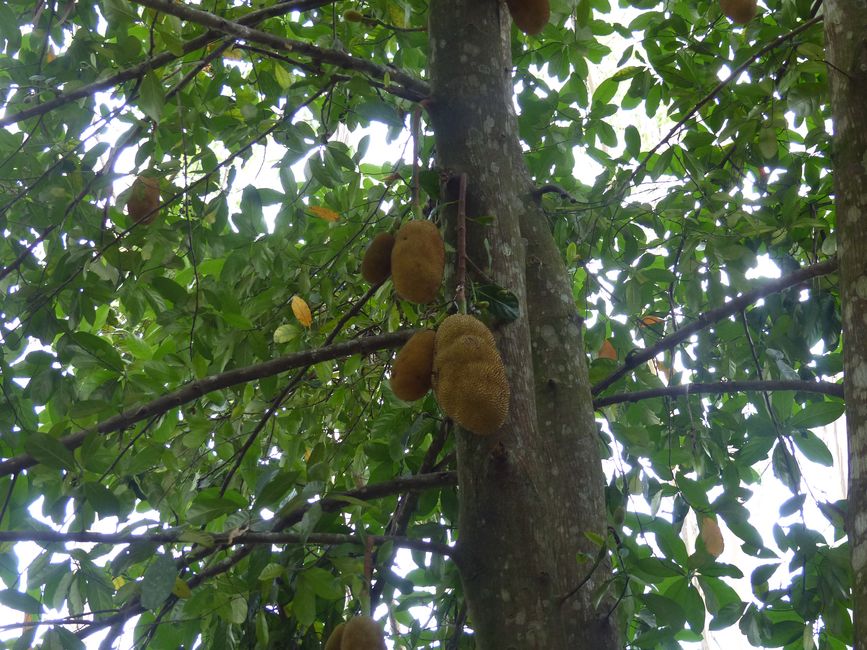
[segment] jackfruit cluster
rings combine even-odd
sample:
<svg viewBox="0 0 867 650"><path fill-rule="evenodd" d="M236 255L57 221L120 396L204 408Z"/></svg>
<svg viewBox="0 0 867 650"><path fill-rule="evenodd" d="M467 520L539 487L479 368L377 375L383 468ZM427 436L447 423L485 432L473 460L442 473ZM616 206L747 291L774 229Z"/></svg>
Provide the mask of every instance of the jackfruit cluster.
<svg viewBox="0 0 867 650"><path fill-rule="evenodd" d="M550 14L549 0L506 0L511 16L516 26L523 32L531 35L538 34L545 26L549 22Z"/></svg>
<svg viewBox="0 0 867 650"><path fill-rule="evenodd" d="M436 333L432 330L425 330L415 333L400 350L393 365L390 383L393 393L400 399L406 401L412 401L420 399L430 390L434 355L434 345Z"/></svg>
<svg viewBox="0 0 867 650"><path fill-rule="evenodd" d="M158 215L158 208L160 204L160 191L158 179L150 175L139 175L133 182L127 203L127 212L133 222L147 224L151 223Z"/></svg>
<svg viewBox="0 0 867 650"><path fill-rule="evenodd" d="M725 15L736 24L745 25L751 21L756 15L757 11L757 0L720 0L720 8Z"/></svg>
<svg viewBox="0 0 867 650"><path fill-rule="evenodd" d="M386 650L383 629L372 619L365 616L352 617L346 622L339 625L335 628L325 644L324 650Z"/></svg>
<svg viewBox="0 0 867 650"><path fill-rule="evenodd" d="M395 237L395 242L391 252L391 271L395 290L401 298L417 304L428 304L436 298L443 280L445 265L445 250L444 243L437 227L432 222L421 220L412 220L401 226Z"/></svg>
<svg viewBox="0 0 867 650"><path fill-rule="evenodd" d="M479 435L490 435L502 426L508 414L510 392L504 365L491 332L480 320L468 315L456 314L446 318L437 330L435 339L432 384L439 404L443 412L464 428Z"/></svg>
<svg viewBox="0 0 867 650"><path fill-rule="evenodd" d="M394 236L389 233L379 233L372 241L366 250L362 260L361 269L362 277L368 282L372 284L379 284L389 277L391 273L391 255L395 240Z"/></svg>

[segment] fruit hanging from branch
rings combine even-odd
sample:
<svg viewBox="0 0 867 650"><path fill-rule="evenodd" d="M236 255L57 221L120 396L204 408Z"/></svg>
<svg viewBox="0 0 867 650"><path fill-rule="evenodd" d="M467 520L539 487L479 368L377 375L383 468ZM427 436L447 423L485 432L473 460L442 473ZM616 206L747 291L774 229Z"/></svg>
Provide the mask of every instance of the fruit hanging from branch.
<svg viewBox="0 0 867 650"><path fill-rule="evenodd" d="M424 330L414 334L400 350L393 365L390 385L396 397L404 401L414 401L420 399L430 390L434 352L435 330Z"/></svg>
<svg viewBox="0 0 867 650"><path fill-rule="evenodd" d="M491 332L482 322L472 316L461 314L456 314L446 318L438 329L436 334L432 383L440 406L443 412L464 428L479 435L490 435L502 426L508 416L510 391L504 365Z"/></svg>
<svg viewBox="0 0 867 650"><path fill-rule="evenodd" d="M435 224L422 220L413 220L404 224L397 232L391 254L391 271L395 290L401 298L417 304L426 304L432 302L438 294L442 283L445 265L445 250L442 238Z"/></svg>
<svg viewBox="0 0 867 650"><path fill-rule="evenodd" d="M160 205L160 192L159 181L155 176L148 174L141 174L133 182L127 203L127 213L132 220L137 223L149 224L155 220L159 213L158 209Z"/></svg>
<svg viewBox="0 0 867 650"><path fill-rule="evenodd" d="M532 35L539 34L549 21L550 15L549 0L506 0L510 13L515 24L520 30L526 34Z"/></svg>
<svg viewBox="0 0 867 650"><path fill-rule="evenodd" d="M394 236L389 233L379 233L371 242L365 252L361 266L361 273L363 278L368 282L372 284L379 284L389 277L391 273L391 256L395 241Z"/></svg>
<svg viewBox="0 0 867 650"><path fill-rule="evenodd" d="M743 25L747 24L756 16L757 10L757 0L720 0L720 8L725 15L736 24Z"/></svg>

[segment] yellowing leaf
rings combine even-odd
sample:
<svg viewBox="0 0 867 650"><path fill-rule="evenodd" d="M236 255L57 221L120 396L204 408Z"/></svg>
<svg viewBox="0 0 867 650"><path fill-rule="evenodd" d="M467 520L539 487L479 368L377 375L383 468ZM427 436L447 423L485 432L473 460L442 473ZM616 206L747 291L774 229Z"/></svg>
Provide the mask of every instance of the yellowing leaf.
<svg viewBox="0 0 867 650"><path fill-rule="evenodd" d="M329 208L322 206L310 206L308 209L314 216L333 223L339 219L339 214Z"/></svg>
<svg viewBox="0 0 867 650"><path fill-rule="evenodd" d="M641 318L641 324L648 326L657 324L662 323L664 319L653 315L649 315Z"/></svg>
<svg viewBox="0 0 867 650"><path fill-rule="evenodd" d="M598 357L606 359L617 360L618 356L616 350L609 340L606 339L600 348L598 353Z"/></svg>
<svg viewBox="0 0 867 650"><path fill-rule="evenodd" d="M707 516L703 516L701 520L700 532L700 536L708 553L715 558L720 556L724 549L724 542L720 528L715 518Z"/></svg>
<svg viewBox="0 0 867 650"><path fill-rule="evenodd" d="M393 25L402 28L406 28L406 17L404 8L395 3L389 3L388 10L390 20Z"/></svg>
<svg viewBox="0 0 867 650"><path fill-rule="evenodd" d="M126 580L122 576L118 576L112 580L112 583L116 590L121 588L125 583L126 585Z"/></svg>
<svg viewBox="0 0 867 650"><path fill-rule="evenodd" d="M188 598L192 595L192 591L188 585L184 580L179 577L177 577L173 588L172 593L179 598L183 599Z"/></svg>
<svg viewBox="0 0 867 650"><path fill-rule="evenodd" d="M279 64L275 64L274 71L276 79L278 83L284 90L291 86L293 81L291 74L282 66Z"/></svg>
<svg viewBox="0 0 867 650"><path fill-rule="evenodd" d="M301 297L296 295L291 299L291 307L294 315L301 325L308 328L312 325L312 315L309 306Z"/></svg>
<svg viewBox="0 0 867 650"><path fill-rule="evenodd" d="M298 331L296 326L289 324L278 326L273 335L273 341L278 344L286 343L294 339Z"/></svg>

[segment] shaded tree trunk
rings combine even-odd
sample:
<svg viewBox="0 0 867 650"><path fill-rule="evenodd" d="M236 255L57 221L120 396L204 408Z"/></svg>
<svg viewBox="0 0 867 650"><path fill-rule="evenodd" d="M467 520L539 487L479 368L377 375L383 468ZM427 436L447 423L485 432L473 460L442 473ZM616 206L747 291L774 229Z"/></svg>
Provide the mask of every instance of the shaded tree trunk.
<svg viewBox="0 0 867 650"><path fill-rule="evenodd" d="M853 571L853 601L856 648L867 648L867 0L826 0L825 5L825 25L834 131L834 164L838 252L840 263L841 293L843 316L846 417L849 451L849 512L848 531Z"/></svg>
<svg viewBox="0 0 867 650"><path fill-rule="evenodd" d="M463 582L477 645L481 650L597 650L620 647L610 616L610 603L593 608L593 592L611 576L603 562L575 595L563 600L588 574L592 562L578 563L579 553L595 556L599 549L584 533L605 536L604 484L581 333L569 279L542 210L532 196L533 184L523 159L512 102L509 15L499 0L432 0L430 8L430 56L432 92L429 110L435 135L439 166L446 172L469 174L467 256L498 284L517 294L522 316L495 332L509 375L511 395L510 417L499 433L489 438L458 432L458 468L461 498L459 549ZM472 217L494 217L491 226L472 221ZM453 232L455 209L446 212Z"/></svg>

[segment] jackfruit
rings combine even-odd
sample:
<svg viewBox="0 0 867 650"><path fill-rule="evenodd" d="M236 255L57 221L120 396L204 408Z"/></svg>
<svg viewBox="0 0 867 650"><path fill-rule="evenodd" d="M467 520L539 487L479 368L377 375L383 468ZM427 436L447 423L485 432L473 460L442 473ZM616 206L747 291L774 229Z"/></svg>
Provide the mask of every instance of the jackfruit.
<svg viewBox="0 0 867 650"><path fill-rule="evenodd" d="M357 616L347 621L343 629L340 650L387 650L382 629L373 619L365 616Z"/></svg>
<svg viewBox="0 0 867 650"><path fill-rule="evenodd" d="M395 243L391 253L391 269L394 286L398 295L404 299L419 304L431 303L436 297L442 283L445 264L445 252L443 240L436 226L431 222L420 220L406 222L395 235Z"/></svg>
<svg viewBox="0 0 867 650"><path fill-rule="evenodd" d="M550 19L550 13L549 0L506 0L511 15L514 22L519 29L526 34L534 35L540 33Z"/></svg>
<svg viewBox="0 0 867 650"><path fill-rule="evenodd" d="M472 316L454 315L447 318L438 329L435 341L432 383L440 406L444 413L464 428L479 435L490 435L501 427L508 415L510 391L504 365L494 342L493 336L486 326Z"/></svg>
<svg viewBox="0 0 867 650"><path fill-rule="evenodd" d="M757 0L720 0L720 7L723 13L736 24L744 25L750 22L755 16L757 12Z"/></svg>
<svg viewBox="0 0 867 650"><path fill-rule="evenodd" d="M341 650L343 635L346 623L341 623L335 627L325 644L324 650Z"/></svg>
<svg viewBox="0 0 867 650"><path fill-rule="evenodd" d="M395 240L394 236L389 233L379 233L371 242L365 252L361 265L361 274L366 281L372 284L379 284L389 277L391 273L391 255Z"/></svg>
<svg viewBox="0 0 867 650"><path fill-rule="evenodd" d="M390 383L393 392L400 399L406 401L413 401L419 399L425 395L431 387L431 381L436 333L432 330L424 330L413 335L401 349L398 354L393 365Z"/></svg>
<svg viewBox="0 0 867 650"><path fill-rule="evenodd" d="M127 212L132 221L147 224L152 222L158 215L157 209L160 204L160 192L158 179L150 175L139 175L133 183L127 202Z"/></svg>
<svg viewBox="0 0 867 650"><path fill-rule="evenodd" d="M471 315L455 314L446 318L440 325L437 330L436 344L438 348L443 349L449 347L457 337L470 334L483 339L485 343L491 347L495 348L496 344L492 333L484 323Z"/></svg>

